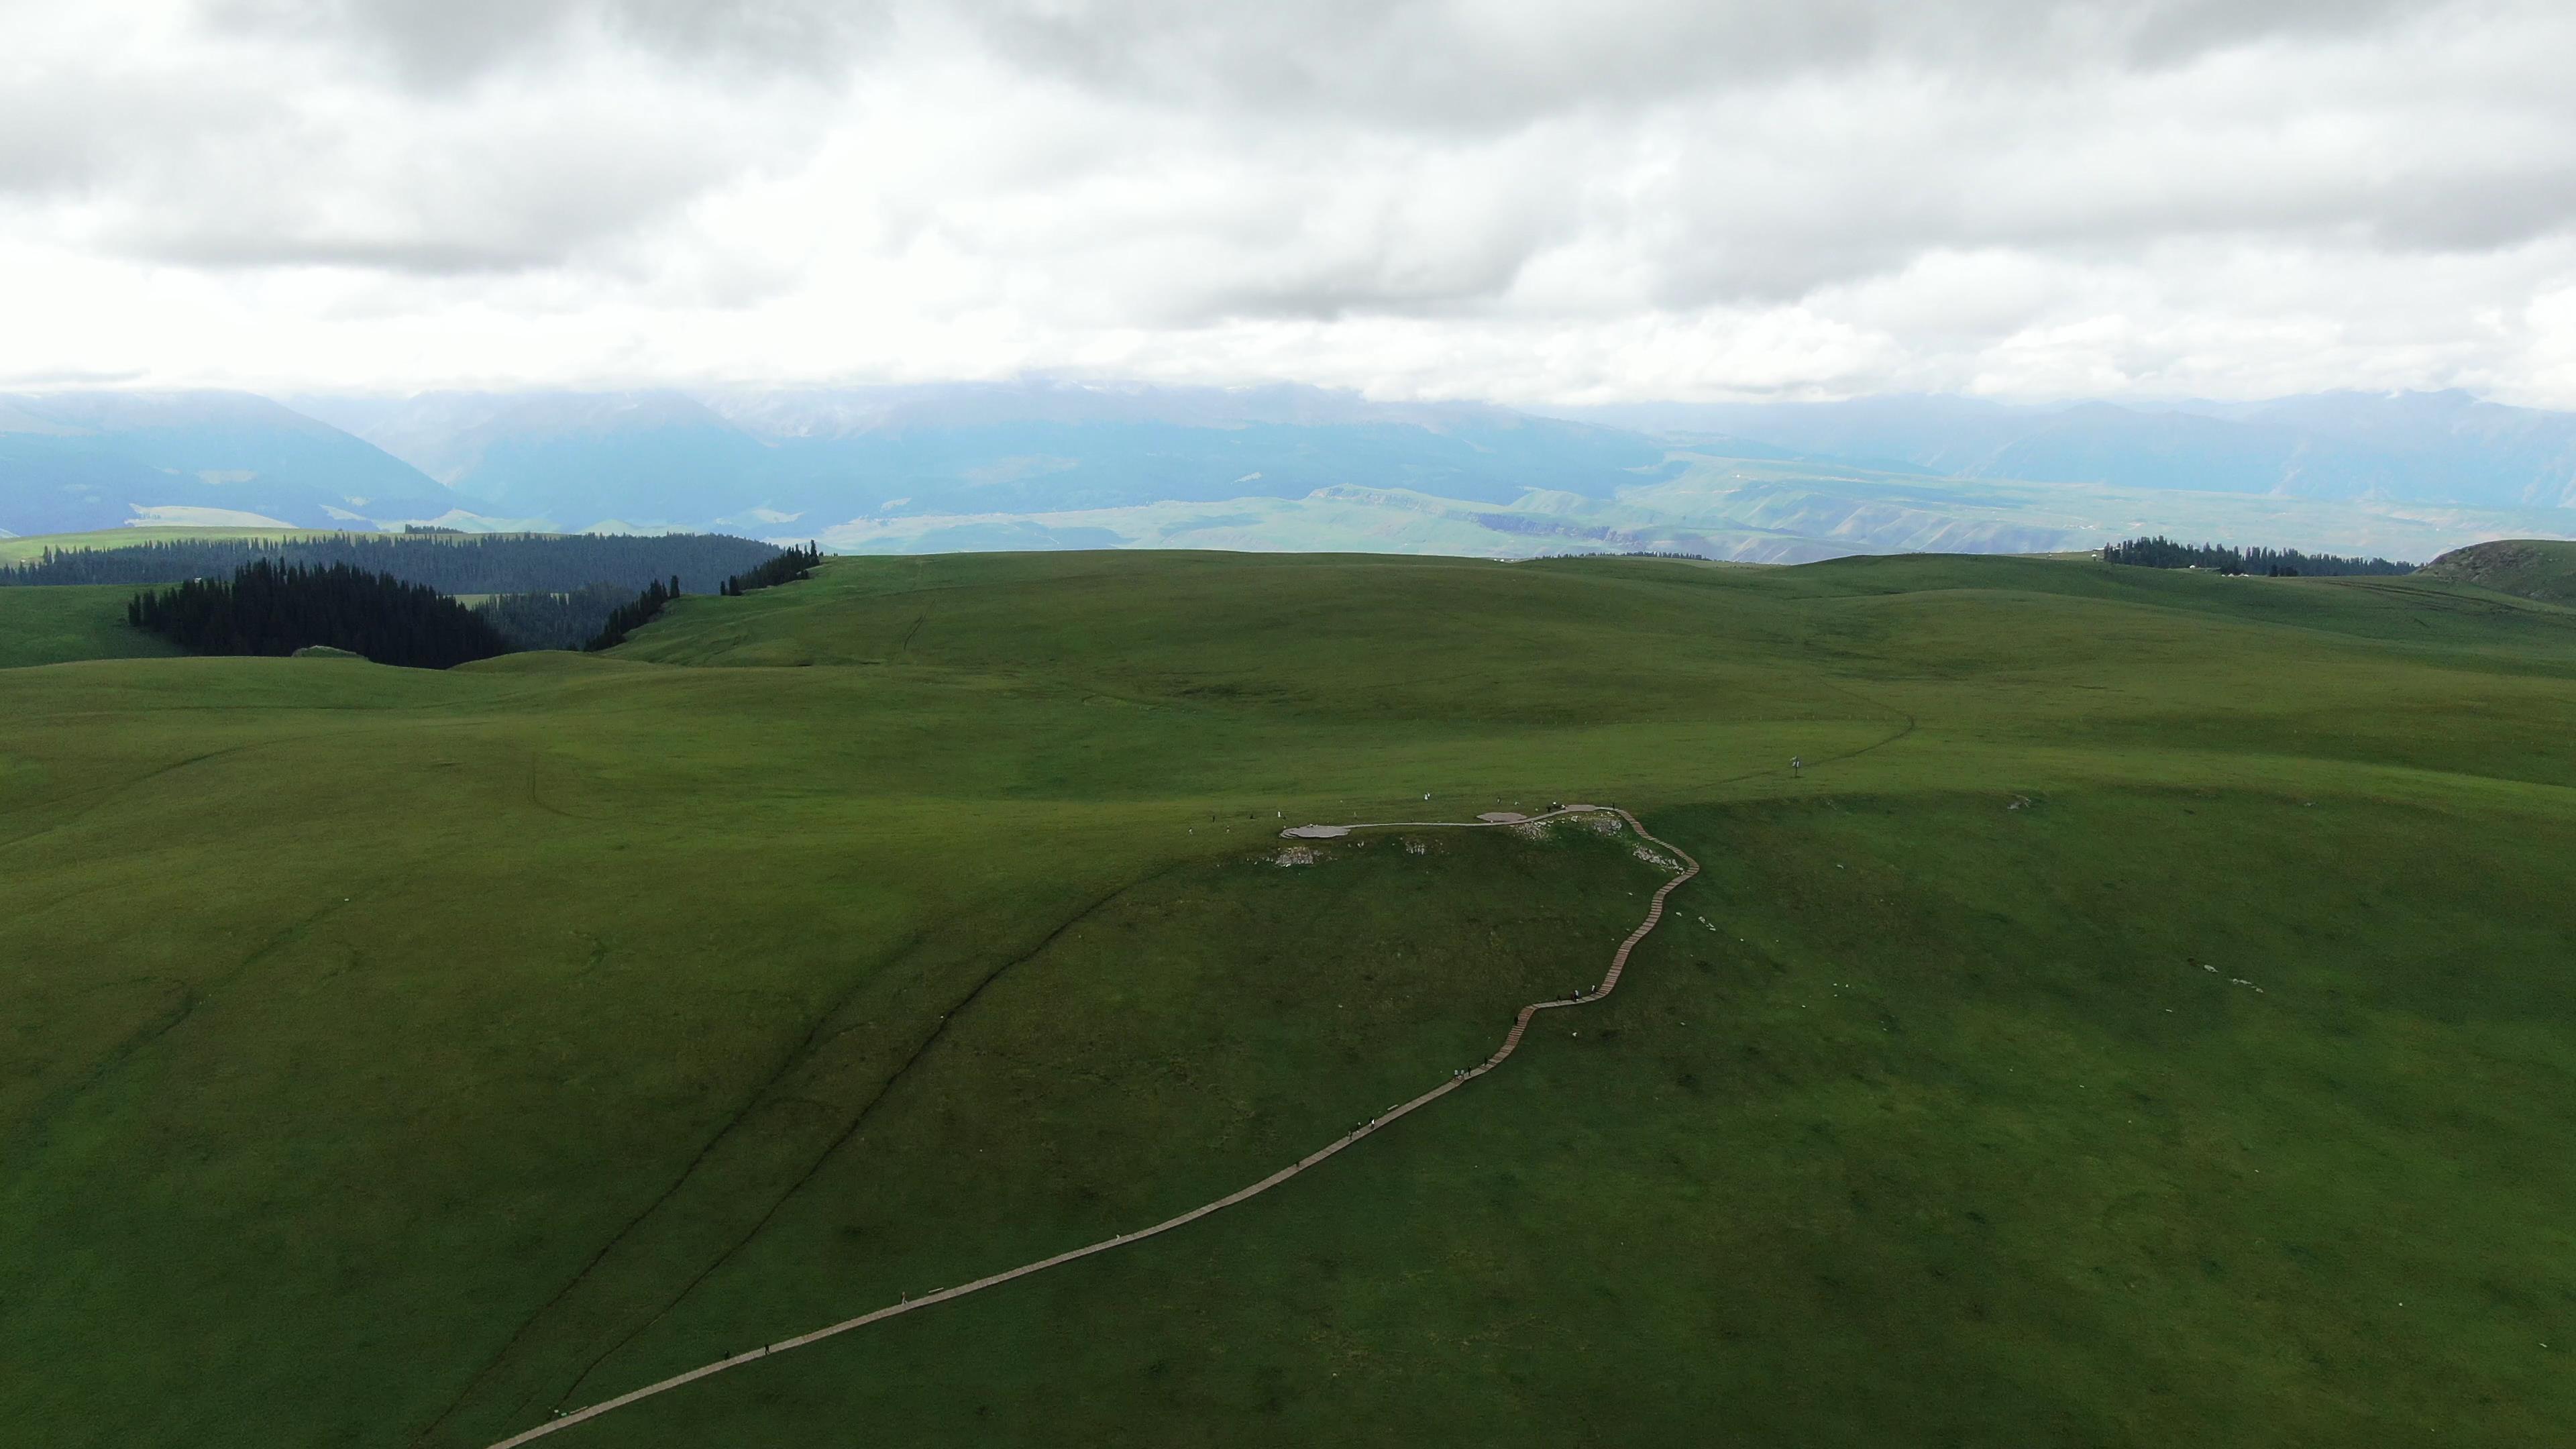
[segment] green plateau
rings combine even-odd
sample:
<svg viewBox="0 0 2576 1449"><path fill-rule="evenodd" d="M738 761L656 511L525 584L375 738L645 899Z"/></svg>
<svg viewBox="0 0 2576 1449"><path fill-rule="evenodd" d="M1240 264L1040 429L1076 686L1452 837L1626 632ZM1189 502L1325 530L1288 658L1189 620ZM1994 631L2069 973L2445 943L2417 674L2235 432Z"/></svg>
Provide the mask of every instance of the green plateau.
<svg viewBox="0 0 2576 1449"><path fill-rule="evenodd" d="M549 1449L712 1445L2519 1445L2576 1441L2576 735L2576 617L2539 578L2247 579L2039 558L1900 556L1767 569L1624 557L1535 561L1131 552L849 558L745 598L686 597L610 654L517 654L440 673L306 659L139 657L117 589L4 589L0 677L0 1441L53 1446L482 1446L699 1364L1156 1222L1250 1184L1491 1053L1520 1005L1594 982L1669 874L1623 831L1390 829L1288 846L1288 824L1459 820L1577 800L1620 805L1700 862L1607 1000L1545 1014L1507 1064L1272 1191L1170 1233L683 1386L549 1436Z"/></svg>

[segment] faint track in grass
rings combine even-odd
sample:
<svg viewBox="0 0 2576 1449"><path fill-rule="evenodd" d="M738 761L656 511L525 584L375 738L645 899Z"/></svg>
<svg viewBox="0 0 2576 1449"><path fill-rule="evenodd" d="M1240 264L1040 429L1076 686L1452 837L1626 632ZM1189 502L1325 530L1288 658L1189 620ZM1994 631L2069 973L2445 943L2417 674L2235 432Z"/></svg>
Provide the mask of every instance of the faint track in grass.
<svg viewBox="0 0 2576 1449"><path fill-rule="evenodd" d="M511 1449L701 1379L895 1317L937 1305L1169 1232L1266 1192L1319 1165L1367 1137L1496 1069L1517 1050L1537 1013L1597 1001L1615 990L1634 949L1660 924L1668 895L1699 873L1699 863L1680 848L1652 835L1635 816L1623 808L1576 806L1514 821L1453 821L1357 824L1345 830L1400 828L1503 828L1605 810L1622 818L1640 840L1672 852L1683 868L1652 895L1643 921L1619 944L1599 985L1574 997L1536 1002L1523 1006L1499 1047L1488 1058L1417 1097L1387 1110L1322 1148L1245 1188L1149 1227L1096 1242L961 1285L927 1294L714 1362L573 1411L493 1444L489 1449Z"/></svg>
<svg viewBox="0 0 2576 1449"><path fill-rule="evenodd" d="M1050 947L1122 895L1169 872L1120 886L1086 905L1081 911L1055 928L1036 947L983 975L949 1010L941 1014L935 1027L874 1091L830 1143L815 1155L803 1173L774 1198L768 1209L713 1260L691 1278L649 1318L636 1325L589 1361L562 1396L569 1397L605 1362L662 1319L759 1236L794 1197L804 1189L841 1150L856 1138L884 1101L943 1039L953 1022L1008 973L1045 953ZM806 1056L816 1049L809 1041Z"/></svg>
<svg viewBox="0 0 2576 1449"><path fill-rule="evenodd" d="M0 850L7 850L34 839L59 832L77 824L120 797L164 776L200 763L261 747L263 743L296 744L309 737L297 737L289 740L235 745L198 754L150 769L130 779L94 788L89 791L90 798L53 823L0 842Z"/></svg>
<svg viewBox="0 0 2576 1449"><path fill-rule="evenodd" d="M586 1282L591 1273L680 1193L696 1173L753 1114L774 1100L778 1090L827 1040L823 1031L850 1003L871 978L859 974L822 1010L798 1043L775 1064L770 1073L701 1144L686 1166L649 1202L627 1219L546 1302L524 1319L498 1352L488 1359L453 1400L412 1439L415 1444L426 1440L460 1411L493 1375L500 1373L543 1321ZM917 934L895 950L889 959L897 959L921 943Z"/></svg>
<svg viewBox="0 0 2576 1449"><path fill-rule="evenodd" d="M152 977L137 980L164 980L179 993L175 1005L133 1031L109 1049L76 1081L58 1088L37 1103L24 1123L0 1140L0 1164L22 1164L31 1171L38 1151L55 1123L77 1100L124 1069L130 1062L171 1035L243 975L301 939L351 901L329 904L284 928L247 953L238 963L201 981ZM17 1168L0 1174L0 1181L17 1174Z"/></svg>

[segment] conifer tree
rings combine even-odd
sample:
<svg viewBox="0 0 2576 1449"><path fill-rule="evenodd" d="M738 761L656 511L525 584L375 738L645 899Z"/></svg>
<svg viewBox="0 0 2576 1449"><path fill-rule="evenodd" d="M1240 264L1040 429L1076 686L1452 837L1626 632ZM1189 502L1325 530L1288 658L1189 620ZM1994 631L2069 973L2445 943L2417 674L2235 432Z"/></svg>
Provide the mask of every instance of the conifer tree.
<svg viewBox="0 0 2576 1449"><path fill-rule="evenodd" d="M282 656L313 645L342 649L384 664L437 669L506 652L510 645L486 619L433 589L338 564L315 569L262 560L243 565L229 580L194 579L171 589L142 592L128 603L128 621L199 653Z"/></svg>

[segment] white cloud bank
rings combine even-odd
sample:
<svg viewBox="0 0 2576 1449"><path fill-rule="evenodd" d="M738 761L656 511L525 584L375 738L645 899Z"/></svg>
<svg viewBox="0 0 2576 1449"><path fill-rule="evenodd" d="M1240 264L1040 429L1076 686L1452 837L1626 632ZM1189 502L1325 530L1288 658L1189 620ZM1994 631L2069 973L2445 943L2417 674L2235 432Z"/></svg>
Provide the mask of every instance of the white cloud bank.
<svg viewBox="0 0 2576 1449"><path fill-rule="evenodd" d="M1063 371L1202 382L1278 377L1398 395L1564 402L1918 389L2016 395L2260 395L2334 387L2466 386L2506 400L2576 407L2576 9L2510 0L1808 0L1367 0L1005 0L837 5L815 0L121 0L78 6L0 1L0 386L111 380L281 388L913 380Z"/></svg>

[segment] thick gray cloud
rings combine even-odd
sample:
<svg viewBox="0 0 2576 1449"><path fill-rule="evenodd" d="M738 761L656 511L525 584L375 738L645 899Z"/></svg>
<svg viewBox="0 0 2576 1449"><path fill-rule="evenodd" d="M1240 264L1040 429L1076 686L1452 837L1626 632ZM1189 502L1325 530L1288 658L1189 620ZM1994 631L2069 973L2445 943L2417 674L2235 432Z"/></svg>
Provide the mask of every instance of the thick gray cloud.
<svg viewBox="0 0 2576 1449"><path fill-rule="evenodd" d="M2432 0L1813 0L1603 0L1587 4L1467 4L1452 0L1317 0L1304 4L1213 4L1198 0L968 0L987 39L1035 71L1068 74L1109 91L1186 97L1201 104L1289 110L1443 129L1516 124L1571 109L1630 110L1680 95L1884 68L2017 83L2086 71L2169 68L2222 48L2277 38L2315 40L2369 33L2442 6Z"/></svg>
<svg viewBox="0 0 2576 1449"><path fill-rule="evenodd" d="M1730 78L1771 77L1897 61L1955 73L2010 74L2102 64L2145 68L2184 62L2210 50L2275 37L2311 39L2370 32L2401 16L2441 9L2433 0L1816 0L1603 0L1583 5L1407 0L956 0L936 6L893 0L209 0L199 13L213 30L334 42L412 78L455 81L599 39L699 62L728 59L798 71L844 65L901 16L959 18L1031 70L1075 75L1129 94L1140 90L1421 117L1443 127L1482 113L1525 115L1574 103L1629 103Z"/></svg>
<svg viewBox="0 0 2576 1449"><path fill-rule="evenodd" d="M2561 322L2576 298L2575 13L2537 0L1592 0L1314 0L1264 4L1161 0L118 0L90 7L0 4L0 263L57 279L32 316L115 312L115 325L0 341L0 372L144 367L192 376L243 365L242 318L260 317L258 376L291 367L291 349L339 354L296 382L470 368L546 381L700 373L867 377L1040 368L1298 377L1392 390L1560 396L1908 385L2046 391L2464 382L2537 397L2576 393Z"/></svg>
<svg viewBox="0 0 2576 1449"><path fill-rule="evenodd" d="M448 88L481 79L496 70L550 62L586 45L629 46L682 62L735 67L755 83L763 71L831 75L848 62L855 47L883 31L884 7L861 0L211 0L202 13L209 29L243 35L322 43L345 49L358 62L381 67L412 84Z"/></svg>
<svg viewBox="0 0 2576 1449"><path fill-rule="evenodd" d="M738 35L745 66L686 65L691 19L640 5L631 27L571 0L289 7L246 4L165 10L158 45L109 46L96 26L46 23L28 6L5 11L10 35L40 41L0 55L0 195L58 204L76 239L101 253L217 268L323 265L426 275L520 270L613 258L699 197L795 155L817 109L839 92L801 72L763 67L755 44L795 48L759 26Z"/></svg>

